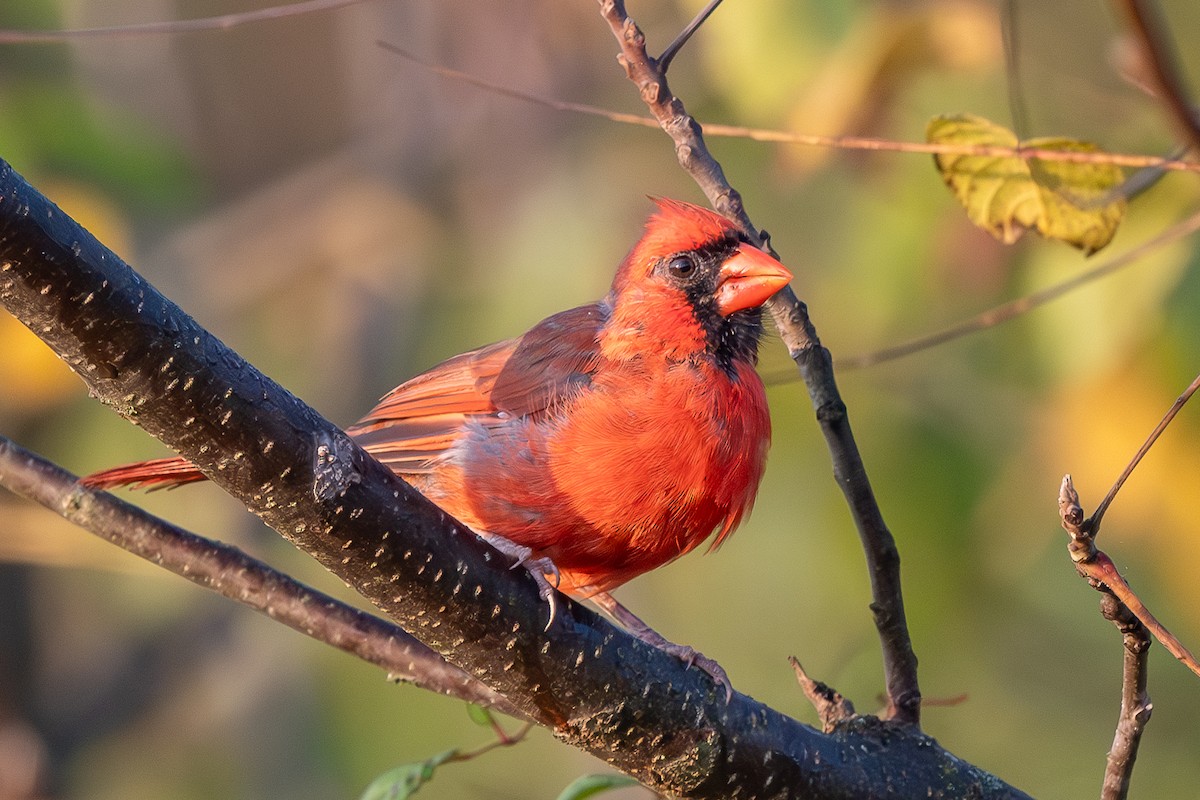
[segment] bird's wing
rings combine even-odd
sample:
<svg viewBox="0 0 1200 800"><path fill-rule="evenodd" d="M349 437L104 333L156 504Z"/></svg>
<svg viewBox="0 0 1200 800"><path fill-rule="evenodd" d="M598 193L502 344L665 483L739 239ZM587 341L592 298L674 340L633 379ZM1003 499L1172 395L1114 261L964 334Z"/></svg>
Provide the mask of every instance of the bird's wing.
<svg viewBox="0 0 1200 800"><path fill-rule="evenodd" d="M597 303L552 315L520 337L487 346L453 357L392 390L360 421L346 430L358 443L397 473L417 474L430 471L432 460L453 446L469 422L496 426L514 418L539 418L553 410L556 405L588 385L598 357L597 337L607 315L604 307Z"/></svg>

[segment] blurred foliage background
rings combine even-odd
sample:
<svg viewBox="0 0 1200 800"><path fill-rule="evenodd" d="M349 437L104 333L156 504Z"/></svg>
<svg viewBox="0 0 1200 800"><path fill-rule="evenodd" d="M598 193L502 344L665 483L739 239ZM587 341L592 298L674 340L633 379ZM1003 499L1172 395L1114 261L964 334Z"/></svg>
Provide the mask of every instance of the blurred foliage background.
<svg viewBox="0 0 1200 800"><path fill-rule="evenodd" d="M349 424L391 386L457 351L516 334L551 312L600 297L649 209L646 193L703 201L659 132L549 110L438 77L376 46L379 39L436 62L537 94L642 114L637 95L613 60L617 49L592 0L525 0L488 4L434 0L376 0L341 10L205 33L91 38L69 44L0 46L0 155L227 343L333 420ZM1119 706L1120 639L1067 559L1054 501L1062 474L1071 471L1090 510L1197 368L1200 291L1195 244L1160 248L1125 272L1000 328L884 365L841 373L841 385L881 504L901 547L907 602L926 697L967 699L925 711L926 728L948 748L1039 797L1095 797ZM0 797L352 798L385 769L490 739L457 702L386 682L381 673L145 564L4 493L0 511ZM920 140L931 115L971 111L1011 125L1010 92L1025 106L1022 134L1088 138L1111 150L1159 155L1172 147L1171 126L1158 104L1121 79L1121 21L1099 0L1016 1L1016 83L1006 76L998 1L739 0L722 6L672 66L672 87L701 121ZM1092 258L1031 236L1007 249L971 227L925 156L847 152L720 139L710 143L757 223L769 230L834 357L878 349L1058 281L1143 241L1197 207L1195 177L1173 174L1134 204L1113 246ZM787 655L870 711L882 689L862 557L801 384L776 377L769 391L777 434L755 515L717 555L692 555L617 592L664 635L694 645L725 665L738 689L805 720L816 720L793 681ZM1190 408L1174 424L1111 509L1100 540L1150 606L1185 642L1200 643L1195 524L1200 426ZM81 383L17 322L0 314L0 432L80 473L165 452L161 446L87 397ZM1189 796L1200 783L1200 683L1156 645L1150 662L1154 710L1133 783L1138 797ZM439 797L551 798L577 775L606 768L537 730L522 745L442 768L426 794ZM202 534L233 542L326 591L347 591L212 486L134 497L149 509ZM269 0L31 0L0 5L0 26L19 29L96 27L204 16L269 5ZM701 0L630 2L630 10L659 51L702 5ZM1162 3L1191 77L1198 78L1200 6L1178 0ZM791 376L785 351L775 340L765 344L762 371Z"/></svg>

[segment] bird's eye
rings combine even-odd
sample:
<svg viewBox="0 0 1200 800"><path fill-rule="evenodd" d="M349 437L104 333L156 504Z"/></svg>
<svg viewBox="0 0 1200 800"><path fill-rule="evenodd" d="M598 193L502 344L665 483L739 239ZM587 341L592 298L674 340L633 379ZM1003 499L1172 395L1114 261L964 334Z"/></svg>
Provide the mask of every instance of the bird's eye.
<svg viewBox="0 0 1200 800"><path fill-rule="evenodd" d="M682 279L687 279L691 277L695 271L695 263L690 256L676 256L670 260L667 266L667 271L673 278Z"/></svg>

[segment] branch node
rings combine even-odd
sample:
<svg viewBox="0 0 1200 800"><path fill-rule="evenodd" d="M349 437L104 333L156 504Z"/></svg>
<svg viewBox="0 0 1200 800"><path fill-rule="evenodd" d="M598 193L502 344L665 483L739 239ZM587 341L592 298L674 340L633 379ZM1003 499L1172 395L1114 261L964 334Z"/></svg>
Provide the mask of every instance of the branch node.
<svg viewBox="0 0 1200 800"><path fill-rule="evenodd" d="M847 408L844 402L840 399L827 401L819 406L816 410L816 419L823 424L827 424L839 422L845 418L847 414Z"/></svg>
<svg viewBox="0 0 1200 800"><path fill-rule="evenodd" d="M339 431L338 435L328 436L323 432L318 434L313 467L313 497L320 502L325 502L344 495L351 486L362 481L362 476L352 461L354 446L349 437Z"/></svg>

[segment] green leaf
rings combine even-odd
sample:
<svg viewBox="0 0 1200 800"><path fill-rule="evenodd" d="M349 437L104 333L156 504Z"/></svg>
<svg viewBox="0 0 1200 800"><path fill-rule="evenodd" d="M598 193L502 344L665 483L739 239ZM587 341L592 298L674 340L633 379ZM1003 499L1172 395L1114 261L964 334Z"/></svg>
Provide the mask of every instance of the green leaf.
<svg viewBox="0 0 1200 800"><path fill-rule="evenodd" d="M467 703L466 708L469 717L477 725L485 727L492 727L495 723L489 710L481 706L471 703Z"/></svg>
<svg viewBox="0 0 1200 800"><path fill-rule="evenodd" d="M619 774L596 774L583 776L574 781L560 793L557 800L584 800L604 792L614 789L640 785L638 781L631 777Z"/></svg>
<svg viewBox="0 0 1200 800"><path fill-rule="evenodd" d="M425 761L402 765L385 772L373 780L358 800L405 800L411 797L425 784L431 780L437 767L458 755L458 749L451 749L436 755Z"/></svg>
<svg viewBox="0 0 1200 800"><path fill-rule="evenodd" d="M986 155L936 154L934 160L944 180L966 210L971 221L1008 245L1018 240L1026 229L1036 230L1044 237L1066 242L1090 254L1109 244L1125 214L1126 199L1111 194L1124 180L1122 169L1114 165ZM932 143L1015 148L1021 146L1038 149L1087 153L1100 152L1093 143L1063 138L1039 138L1020 143L1014 133L981 117L965 114L934 117L927 129L927 140Z"/></svg>

